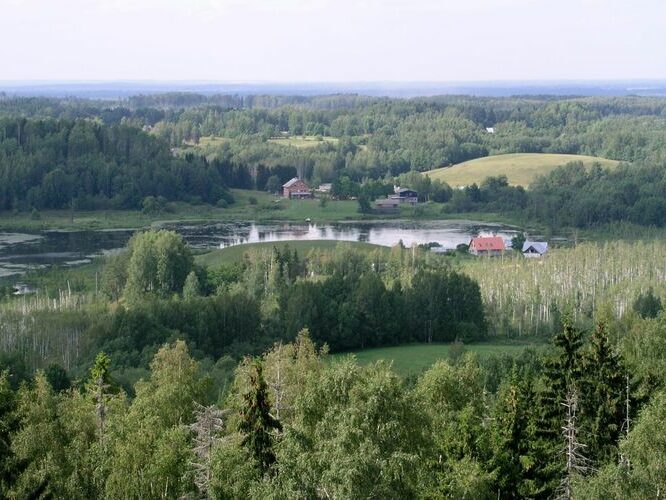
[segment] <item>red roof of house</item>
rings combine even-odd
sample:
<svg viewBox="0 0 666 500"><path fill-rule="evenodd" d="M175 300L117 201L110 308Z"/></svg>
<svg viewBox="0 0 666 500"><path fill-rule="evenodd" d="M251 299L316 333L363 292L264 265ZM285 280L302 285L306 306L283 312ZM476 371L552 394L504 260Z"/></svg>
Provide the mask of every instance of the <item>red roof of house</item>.
<svg viewBox="0 0 666 500"><path fill-rule="evenodd" d="M503 239L500 237L476 237L471 240L470 244L470 248L474 249L477 251L501 251L505 250L505 245Z"/></svg>

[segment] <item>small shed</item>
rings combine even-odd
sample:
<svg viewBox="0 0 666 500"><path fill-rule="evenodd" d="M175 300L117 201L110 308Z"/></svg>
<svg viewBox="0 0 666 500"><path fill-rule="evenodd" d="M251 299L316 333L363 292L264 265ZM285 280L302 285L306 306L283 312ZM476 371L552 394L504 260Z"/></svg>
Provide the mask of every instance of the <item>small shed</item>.
<svg viewBox="0 0 666 500"><path fill-rule="evenodd" d="M522 252L525 257L531 258L540 257L545 254L548 250L548 242L530 241L529 240L524 242L522 249Z"/></svg>
<svg viewBox="0 0 666 500"><path fill-rule="evenodd" d="M483 255L492 256L501 255L504 251L506 247L503 238L496 236L490 237L476 237L471 240L469 246L469 251L471 254L480 256Z"/></svg>
<svg viewBox="0 0 666 500"><path fill-rule="evenodd" d="M302 180L297 177L296 176L283 185L283 195L285 198L296 199L301 199L312 198L312 194L308 185Z"/></svg>

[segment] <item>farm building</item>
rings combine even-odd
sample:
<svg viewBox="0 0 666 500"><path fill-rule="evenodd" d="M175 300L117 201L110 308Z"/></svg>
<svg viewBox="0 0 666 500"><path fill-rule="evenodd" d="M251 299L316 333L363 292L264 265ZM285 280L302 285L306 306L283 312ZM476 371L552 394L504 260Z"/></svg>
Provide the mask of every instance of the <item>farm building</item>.
<svg viewBox="0 0 666 500"><path fill-rule="evenodd" d="M401 203L407 203L415 206L418 202L418 194L416 191L406 188L395 187L394 190L394 195L387 196L390 199L397 200Z"/></svg>
<svg viewBox="0 0 666 500"><path fill-rule="evenodd" d="M330 193L330 192L332 188L332 183L323 183L319 185L319 187L314 190L318 193Z"/></svg>
<svg viewBox="0 0 666 500"><path fill-rule="evenodd" d="M548 242L525 241L522 248L522 252L524 256L529 258L540 257L548 251Z"/></svg>
<svg viewBox="0 0 666 500"><path fill-rule="evenodd" d="M485 255L492 256L501 255L504 251L506 247L503 238L494 236L496 237L477 237L472 239L469 245L469 251L471 254L480 256Z"/></svg>
<svg viewBox="0 0 666 500"><path fill-rule="evenodd" d="M312 194L307 183L297 177L295 177L283 185L283 196L286 198L297 199L301 199L312 198Z"/></svg>

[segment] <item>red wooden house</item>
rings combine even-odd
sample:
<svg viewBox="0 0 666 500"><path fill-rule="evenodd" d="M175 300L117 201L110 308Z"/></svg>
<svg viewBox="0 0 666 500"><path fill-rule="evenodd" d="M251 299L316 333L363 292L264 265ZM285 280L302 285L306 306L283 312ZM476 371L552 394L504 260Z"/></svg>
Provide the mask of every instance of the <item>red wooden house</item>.
<svg viewBox="0 0 666 500"><path fill-rule="evenodd" d="M487 255L491 256L500 255L504 252L505 248L504 240L500 237L493 236L495 237L477 237L472 239L469 245L469 252L474 255Z"/></svg>
<svg viewBox="0 0 666 500"><path fill-rule="evenodd" d="M302 199L307 198L311 198L312 194L308 185L302 180L297 177L295 177L283 185L283 196L286 198Z"/></svg>

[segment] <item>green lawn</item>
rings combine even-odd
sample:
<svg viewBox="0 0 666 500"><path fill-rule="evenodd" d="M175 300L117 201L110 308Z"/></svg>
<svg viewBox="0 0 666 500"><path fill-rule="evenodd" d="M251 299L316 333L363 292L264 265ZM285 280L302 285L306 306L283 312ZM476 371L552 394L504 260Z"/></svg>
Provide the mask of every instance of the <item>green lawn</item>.
<svg viewBox="0 0 666 500"><path fill-rule="evenodd" d="M331 240L325 240L307 241L302 240L296 241L266 242L238 245L200 255L196 257L196 263L210 267L215 267L225 264L237 262L241 261L247 252L252 251L270 250L274 247L281 249L288 247L302 255L306 255L309 251L314 249L328 251L335 249L338 245L349 246L354 249L363 252L371 252L377 250L385 252L390 251L387 247L361 242L343 242Z"/></svg>
<svg viewBox="0 0 666 500"><path fill-rule="evenodd" d="M506 175L510 184L515 185L529 186L537 176L547 174L557 167L573 161L581 161L588 167L597 161L603 167L614 167L620 162L597 157L579 155L534 153L519 153L490 156L472 160L449 167L432 170L423 174L445 182L452 186L466 186L475 183L479 184L488 176Z"/></svg>
<svg viewBox="0 0 666 500"><path fill-rule="evenodd" d="M353 353L360 364L366 364L382 360L392 362L393 368L399 373L406 376L419 373L433 364L438 360L446 360L449 355L451 344L413 344L402 346L367 349L359 351ZM480 357L496 354L504 354L516 355L530 345L536 346L541 344L525 344L489 343L463 345L463 350L477 353ZM339 358L349 355L349 353L339 353L332 355L333 359Z"/></svg>

